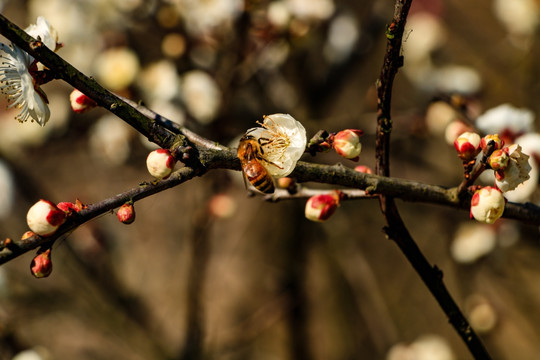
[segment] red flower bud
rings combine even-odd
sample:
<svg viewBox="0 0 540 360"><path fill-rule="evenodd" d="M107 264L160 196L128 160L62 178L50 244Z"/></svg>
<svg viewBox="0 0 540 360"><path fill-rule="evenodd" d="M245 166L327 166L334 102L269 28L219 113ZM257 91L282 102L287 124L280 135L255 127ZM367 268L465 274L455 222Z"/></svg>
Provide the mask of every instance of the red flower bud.
<svg viewBox="0 0 540 360"><path fill-rule="evenodd" d="M305 211L305 215L307 219L318 222L322 222L327 220L335 211L339 205L340 196L338 191L331 194L322 194L313 196L309 198L306 204Z"/></svg>
<svg viewBox="0 0 540 360"><path fill-rule="evenodd" d="M51 254L51 250L50 248L43 252L42 252L35 256L31 263L30 268L32 275L37 278L42 278L47 277L51 274L53 265L52 266Z"/></svg>
<svg viewBox="0 0 540 360"><path fill-rule="evenodd" d="M82 113L87 111L97 106L97 103L93 100L75 88L70 95L70 101L72 110L77 113Z"/></svg>
<svg viewBox="0 0 540 360"><path fill-rule="evenodd" d="M475 158L480 151L480 145L481 139L479 135L475 133L469 132L465 132L458 137L454 142L455 147L458 155L461 159L465 161L469 161Z"/></svg>
<svg viewBox="0 0 540 360"><path fill-rule="evenodd" d="M336 152L340 155L348 159L355 161L357 161L362 148L360 141L360 137L363 133L363 131L355 129L347 129L339 132L334 136L333 141L333 146Z"/></svg>
<svg viewBox="0 0 540 360"><path fill-rule="evenodd" d="M134 222L135 218L135 212L134 207L132 203L125 203L118 209L117 214L116 214L119 221L125 224L130 224Z"/></svg>

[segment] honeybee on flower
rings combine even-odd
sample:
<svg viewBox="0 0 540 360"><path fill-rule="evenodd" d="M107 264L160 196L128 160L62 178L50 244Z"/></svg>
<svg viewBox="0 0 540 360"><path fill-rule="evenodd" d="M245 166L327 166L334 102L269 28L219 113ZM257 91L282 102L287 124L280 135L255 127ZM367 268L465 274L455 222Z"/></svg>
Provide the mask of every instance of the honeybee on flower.
<svg viewBox="0 0 540 360"><path fill-rule="evenodd" d="M273 192L274 186L269 184L268 177L284 177L290 174L294 169L297 162L305 151L307 140L305 129L302 124L294 119L290 114L277 114L264 116L263 122L259 123L261 127L253 128L248 130L241 140L238 149L238 156L241 160L242 170L252 185L256 186L262 181L264 185L264 192L269 193Z"/></svg>

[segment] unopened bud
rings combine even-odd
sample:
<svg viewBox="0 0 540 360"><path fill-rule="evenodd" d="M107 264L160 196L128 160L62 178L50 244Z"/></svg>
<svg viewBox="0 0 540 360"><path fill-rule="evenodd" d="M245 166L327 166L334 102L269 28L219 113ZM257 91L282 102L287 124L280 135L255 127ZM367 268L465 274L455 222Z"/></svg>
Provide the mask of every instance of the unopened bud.
<svg viewBox="0 0 540 360"><path fill-rule="evenodd" d="M313 196L309 198L306 204L305 210L305 214L306 218L312 221L319 222L323 222L327 220L335 211L339 205L339 196L338 192L333 194L322 194Z"/></svg>
<svg viewBox="0 0 540 360"><path fill-rule="evenodd" d="M51 274L53 265L51 258L51 250L50 248L35 256L30 265L30 269L33 276L37 278L42 278L47 277Z"/></svg>
<svg viewBox="0 0 540 360"><path fill-rule="evenodd" d="M158 149L151 152L148 156L146 161L148 170L151 175L158 179L165 179L171 174L174 167L176 161L169 151L165 149Z"/></svg>
<svg viewBox="0 0 540 360"><path fill-rule="evenodd" d="M486 186L476 191L473 196L471 201L470 216L480 222L491 224L501 217L504 211L505 205L505 200L501 191L494 187Z"/></svg>
<svg viewBox="0 0 540 360"><path fill-rule="evenodd" d="M130 224L134 222L135 218L135 212L134 207L132 203L129 202L124 204L118 209L117 214L116 214L119 221L125 224Z"/></svg>
<svg viewBox="0 0 540 360"><path fill-rule="evenodd" d="M363 131L354 129L347 129L339 132L334 136L333 142L333 146L336 152L340 155L348 159L355 161L357 161L362 148L360 141L360 137L363 133Z"/></svg>
<svg viewBox="0 0 540 360"><path fill-rule="evenodd" d="M500 138L498 134L490 134L485 136L481 139L480 146L482 150L485 150L490 141L494 141L494 150L502 149L504 145L504 141Z"/></svg>
<svg viewBox="0 0 540 360"><path fill-rule="evenodd" d="M21 241L25 241L30 238L36 235L34 232L30 231L26 231L21 237Z"/></svg>
<svg viewBox="0 0 540 360"><path fill-rule="evenodd" d="M454 142L455 148L460 159L465 161L469 161L475 158L480 151L480 145L481 139L479 135L475 133L471 132L465 132L460 135Z"/></svg>
<svg viewBox="0 0 540 360"><path fill-rule="evenodd" d="M51 202L46 200L40 200L30 208L27 214L27 224L32 231L38 235L43 236L48 236L53 234L57 230L59 226L63 224L66 218L66 214Z"/></svg>
<svg viewBox="0 0 540 360"><path fill-rule="evenodd" d="M78 90L76 89L71 92L70 97L70 101L72 110L77 113L83 113L92 109L97 106L97 103L93 100Z"/></svg>
<svg viewBox="0 0 540 360"><path fill-rule="evenodd" d="M505 150L501 149L497 150L495 150L491 155L488 160L488 162L491 168L496 171L505 169L508 165L509 157Z"/></svg>

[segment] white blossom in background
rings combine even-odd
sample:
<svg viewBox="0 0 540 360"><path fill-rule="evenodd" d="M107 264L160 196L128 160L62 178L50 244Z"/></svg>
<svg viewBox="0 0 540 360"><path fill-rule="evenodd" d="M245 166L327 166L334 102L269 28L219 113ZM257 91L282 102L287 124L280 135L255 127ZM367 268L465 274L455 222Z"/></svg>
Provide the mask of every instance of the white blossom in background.
<svg viewBox="0 0 540 360"><path fill-rule="evenodd" d="M262 127L249 129L247 133L258 139L262 139L261 143L263 148L265 161L263 164L272 176L279 177L284 177L290 174L294 169L297 162L305 151L307 140L305 128L289 114L272 114L264 117Z"/></svg>
<svg viewBox="0 0 540 360"><path fill-rule="evenodd" d="M4 162L0 160L0 217L1 219L5 218L10 215L13 206L15 194L15 181L10 169L8 167Z"/></svg>
<svg viewBox="0 0 540 360"><path fill-rule="evenodd" d="M403 49L406 60L407 67L411 64L423 63L423 60L430 59L431 53L439 48L445 43L447 36L446 30L443 25L440 18L428 12L417 12L409 15L406 26L405 32L407 39L403 44Z"/></svg>
<svg viewBox="0 0 540 360"><path fill-rule="evenodd" d="M494 0L493 7L496 17L503 23L510 35L519 36L529 36L533 35L540 21L540 5L534 0Z"/></svg>
<svg viewBox="0 0 540 360"><path fill-rule="evenodd" d="M524 108L518 108L506 103L495 107L488 110L478 117L476 121L476 125L478 129L487 134L492 133L504 134L508 132L514 137L521 134L533 131L533 126L535 117L533 112L531 110Z"/></svg>
<svg viewBox="0 0 540 360"><path fill-rule="evenodd" d="M478 294L473 294L466 299L465 304L465 310L471 326L474 330L480 333L488 333L493 330L497 323L498 319L498 315L496 311L489 300L483 296Z"/></svg>
<svg viewBox="0 0 540 360"><path fill-rule="evenodd" d="M471 223L470 222L460 224L455 234L450 247L450 252L453 259L457 262L465 264L473 263L482 257L490 253L495 248L497 239L495 229L491 226L478 223Z"/></svg>
<svg viewBox="0 0 540 360"><path fill-rule="evenodd" d="M436 69L431 73L430 82L433 89L439 91L446 93L474 94L480 92L482 85L482 80L480 75L477 70L471 67L459 65L446 65Z"/></svg>
<svg viewBox="0 0 540 360"><path fill-rule="evenodd" d="M192 70L183 75L181 83L182 98L189 113L202 124L207 124L213 121L217 114L221 103L221 98L222 94L216 82L210 75L203 71L199 70Z"/></svg>
<svg viewBox="0 0 540 360"><path fill-rule="evenodd" d="M328 31L327 41L324 46L323 52L326 59L332 63L338 63L347 59L352 52L360 36L360 30L356 18L350 14L344 14L338 16L331 21Z"/></svg>
<svg viewBox="0 0 540 360"><path fill-rule="evenodd" d="M231 26L233 22L243 9L244 4L242 0L207 0L203 1L197 0L180 0L175 2L178 9L185 22L187 31L194 36L200 36L211 32L222 26Z"/></svg>
<svg viewBox="0 0 540 360"><path fill-rule="evenodd" d="M133 131L131 127L115 116L111 114L106 114L97 121L90 130L90 137L89 141L91 153L98 159L102 160L106 164L113 166L123 164L129 157L131 150L131 140L133 136Z"/></svg>
<svg viewBox="0 0 540 360"><path fill-rule="evenodd" d="M332 16L335 10L335 5L333 0L286 0L287 5L292 15L302 20L308 20L320 21L325 20Z"/></svg>
<svg viewBox="0 0 540 360"><path fill-rule="evenodd" d="M386 356L386 360L457 360L448 342L441 336L434 334L428 334L420 337L409 345L402 343L398 343L391 347Z"/></svg>
<svg viewBox="0 0 540 360"><path fill-rule="evenodd" d="M149 102L158 100L165 101L171 100L179 96L180 90L180 78L177 72L176 67L172 61L165 60L161 60L148 65L142 69L140 76L137 79L137 84L139 89L144 95L145 99Z"/></svg>
<svg viewBox="0 0 540 360"><path fill-rule="evenodd" d="M113 91L117 91L124 90L133 83L140 71L140 64L136 53L132 50L126 47L119 47L106 50L97 56L94 65L94 71L99 82L105 87Z"/></svg>
<svg viewBox="0 0 540 360"><path fill-rule="evenodd" d="M269 22L278 28L283 29L288 25L292 15L285 1L281 0L279 1L274 1L269 3L267 9L267 18Z"/></svg>

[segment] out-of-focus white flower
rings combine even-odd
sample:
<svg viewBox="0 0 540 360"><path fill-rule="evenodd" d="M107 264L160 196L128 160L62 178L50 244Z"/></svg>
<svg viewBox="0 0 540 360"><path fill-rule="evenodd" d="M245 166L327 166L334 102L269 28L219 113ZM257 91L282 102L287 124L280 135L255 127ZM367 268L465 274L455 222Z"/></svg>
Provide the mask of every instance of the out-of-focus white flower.
<svg viewBox="0 0 540 360"><path fill-rule="evenodd" d="M118 91L123 90L129 86L134 81L138 74L140 69L139 59L134 51L125 47L118 47L109 49L101 53L95 61L94 66L96 76L103 85L113 91Z"/></svg>
<svg viewBox="0 0 540 360"><path fill-rule="evenodd" d="M476 191L471 200L470 216L480 222L491 224L501 217L504 211L505 201L501 191L497 188L486 186Z"/></svg>
<svg viewBox="0 0 540 360"><path fill-rule="evenodd" d="M7 98L10 103L9 108L17 107L22 110L15 118L20 122L24 122L30 119L34 120L42 126L49 120L50 114L45 93L40 89L38 85L34 86L34 80L30 72L31 70L38 70L33 58L15 46L8 46L0 43L0 90Z"/></svg>
<svg viewBox="0 0 540 360"><path fill-rule="evenodd" d="M306 131L302 124L294 119L290 114L276 114L265 116L261 127L249 129L247 133L260 140L266 162L262 163L273 177L284 177L290 174L294 169L297 162L305 151L307 142Z"/></svg>
<svg viewBox="0 0 540 360"><path fill-rule="evenodd" d="M186 24L187 31L192 35L199 36L206 34L213 31L218 27L232 24L233 20L241 13L244 4L242 0L207 0L203 1L193 0L181 0L177 2L180 13Z"/></svg>
<svg viewBox="0 0 540 360"><path fill-rule="evenodd" d="M437 90L446 93L475 94L479 92L482 86L482 80L477 70L470 67L458 65L449 65L434 69L430 76L430 81L434 90Z"/></svg>
<svg viewBox="0 0 540 360"><path fill-rule="evenodd" d="M444 134L447 127L450 123L459 118L459 116L457 112L451 105L444 101L437 101L430 104L426 110L425 119L426 125L430 133L434 135L440 135ZM467 130L460 131L454 132L450 139L449 143L452 144L458 135L466 131Z"/></svg>
<svg viewBox="0 0 540 360"><path fill-rule="evenodd" d="M109 114L100 118L93 126L90 131L90 137L89 142L92 154L109 165L118 165L124 163L129 156L131 149L130 141L133 136L133 131L129 126L115 116Z"/></svg>
<svg viewBox="0 0 540 360"><path fill-rule="evenodd" d="M158 100L167 101L177 97L180 91L180 80L175 66L173 62L165 60L160 60L162 61L155 62L145 67L141 73L141 75L137 80L137 84L139 88L144 94L146 101L150 102Z"/></svg>
<svg viewBox="0 0 540 360"><path fill-rule="evenodd" d="M319 21L328 19L335 11L335 5L333 0L286 0L287 4L292 15L302 20L310 20Z"/></svg>
<svg viewBox="0 0 540 360"><path fill-rule="evenodd" d="M339 16L332 20L328 32L328 37L324 47L324 56L329 62L336 63L343 61L351 54L360 35L359 28L355 17L349 14L345 14Z"/></svg>
<svg viewBox="0 0 540 360"><path fill-rule="evenodd" d="M540 21L539 8L538 3L533 0L514 0L510 1L506 0L495 0L493 3L495 13L498 19L504 24L511 35L533 35Z"/></svg>
<svg viewBox="0 0 540 360"><path fill-rule="evenodd" d="M468 314L468 318L473 329L480 333L488 333L494 328L497 323L498 317L496 311L488 300L483 295L473 294L466 299L465 304L465 310Z"/></svg>
<svg viewBox="0 0 540 360"><path fill-rule="evenodd" d="M462 133L469 132L474 132L474 129L469 126L470 125L465 124L462 120L457 119L452 121L448 124L444 130L444 136L445 140L448 145L453 145L455 141Z"/></svg>
<svg viewBox="0 0 540 360"><path fill-rule="evenodd" d="M454 145L460 159L465 161L469 161L475 158L480 151L480 146L481 138L478 134L471 132L464 132L454 141Z"/></svg>
<svg viewBox="0 0 540 360"><path fill-rule="evenodd" d="M514 144L503 149L507 153L509 158L507 166L502 170L496 172L496 186L504 192L514 190L519 185L530 178L531 165L529 163L529 156L523 153L519 144Z"/></svg>
<svg viewBox="0 0 540 360"><path fill-rule="evenodd" d="M15 183L14 178L10 170L4 162L0 160L0 219L6 217L11 214L11 211L13 206L15 194L14 195L15 187Z"/></svg>
<svg viewBox="0 0 540 360"><path fill-rule="evenodd" d="M189 113L198 120L201 124L207 124L213 121L218 112L221 102L221 92L213 78L205 72L200 70L193 70L184 74L182 78L182 97Z"/></svg>
<svg viewBox="0 0 540 360"><path fill-rule="evenodd" d="M512 141L515 137L527 132L532 132L535 115L531 110L524 108L517 108L509 104L503 104L488 110L478 117L476 121L476 126L483 132L489 134L497 133L503 137L509 136Z"/></svg>
<svg viewBox="0 0 540 360"><path fill-rule="evenodd" d="M286 3L283 1L274 1L269 3L267 9L267 17L269 22L275 26L279 28L285 28L289 22L291 17L291 14L288 8Z"/></svg>
<svg viewBox="0 0 540 360"><path fill-rule="evenodd" d="M387 354L386 360L456 360L455 356L451 348L447 342L443 337L433 334L428 334L420 337L411 344L407 345L403 343L398 343L391 348Z"/></svg>
<svg viewBox="0 0 540 360"><path fill-rule="evenodd" d="M403 44L404 52L408 63L413 62L415 63L423 60L429 57L433 51L443 45L446 39L446 32L442 24L441 19L428 12L417 12L410 15L407 20L405 33L410 34L407 39Z"/></svg>
<svg viewBox="0 0 540 360"><path fill-rule="evenodd" d="M49 352L44 348L40 347L36 347L36 348L24 350L16 354L12 359L13 360L50 360L51 358Z"/></svg>
<svg viewBox="0 0 540 360"><path fill-rule="evenodd" d="M496 233L492 226L483 224L470 222L460 224L452 242L450 248L450 252L454 260L460 263L472 263L491 252L496 247Z"/></svg>

